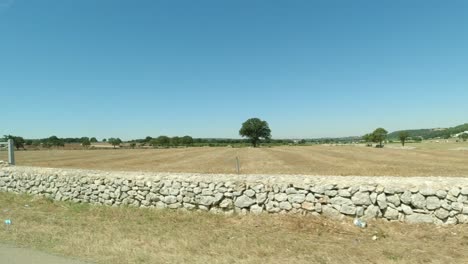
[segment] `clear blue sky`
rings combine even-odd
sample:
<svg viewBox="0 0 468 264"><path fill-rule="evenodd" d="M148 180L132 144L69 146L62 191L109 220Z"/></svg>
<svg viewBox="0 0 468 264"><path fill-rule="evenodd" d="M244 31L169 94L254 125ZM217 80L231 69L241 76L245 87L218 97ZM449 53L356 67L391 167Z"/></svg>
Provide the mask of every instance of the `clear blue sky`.
<svg viewBox="0 0 468 264"><path fill-rule="evenodd" d="M468 122L468 1L349 1L199 0L138 0L0 0L0 87L2 114L0 134L14 134L33 139L55 135L62 137L79 137L84 136L134 138L163 135L191 135L195 137L237 137L241 123L252 116L269 121L274 138L302 138L361 135L379 126L385 127L390 131L409 128L444 127Z"/></svg>

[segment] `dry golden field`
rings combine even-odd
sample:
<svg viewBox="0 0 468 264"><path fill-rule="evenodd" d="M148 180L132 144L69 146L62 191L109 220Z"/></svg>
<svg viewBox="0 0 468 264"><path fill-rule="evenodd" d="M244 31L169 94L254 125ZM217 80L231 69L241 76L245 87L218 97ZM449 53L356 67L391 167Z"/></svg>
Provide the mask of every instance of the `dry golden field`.
<svg viewBox="0 0 468 264"><path fill-rule="evenodd" d="M241 173L259 174L263 173L280 174L339 175L396 176L468 176L468 151L455 149L465 149L468 145L464 143L454 143L438 144L429 142L409 146L410 149L401 149L398 144L388 145L382 149L351 145L343 146L328 146L324 145L306 146L286 146L266 148L245 148L211 147L167 149L133 149L67 150L16 151L17 165L69 168L78 168L112 170L172 172L223 173L236 173L236 156L240 159ZM0 159L6 160L6 152L0 152Z"/></svg>
<svg viewBox="0 0 468 264"><path fill-rule="evenodd" d="M12 225L8 228L0 228L0 243L12 244L104 264L157 263L380 263L468 263L468 253L465 248L468 244L467 225L436 227L432 225L412 225L395 222L374 221L369 223L369 227L364 229L357 228L352 223L352 219L342 222L309 216L277 215L265 215L229 216L206 213L147 209L126 207L122 208L103 207L63 202L54 202L45 199L7 193L0 193L0 205L2 216L12 219Z"/></svg>

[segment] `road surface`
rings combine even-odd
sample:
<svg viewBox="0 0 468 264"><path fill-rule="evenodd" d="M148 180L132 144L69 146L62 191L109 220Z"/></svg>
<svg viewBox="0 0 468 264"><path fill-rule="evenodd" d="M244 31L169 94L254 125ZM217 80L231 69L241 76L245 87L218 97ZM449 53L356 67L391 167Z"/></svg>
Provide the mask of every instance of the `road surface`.
<svg viewBox="0 0 468 264"><path fill-rule="evenodd" d="M0 244L0 263L11 264L91 264L67 258L55 256L38 251L30 249L20 248L4 244Z"/></svg>

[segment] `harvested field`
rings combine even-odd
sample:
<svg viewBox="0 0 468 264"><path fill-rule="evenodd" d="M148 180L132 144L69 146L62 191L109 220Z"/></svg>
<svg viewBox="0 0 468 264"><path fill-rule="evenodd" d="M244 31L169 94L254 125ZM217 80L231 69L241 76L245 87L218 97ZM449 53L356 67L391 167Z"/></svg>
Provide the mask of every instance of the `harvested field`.
<svg viewBox="0 0 468 264"><path fill-rule="evenodd" d="M370 222L368 228L362 229L355 227L349 217L344 223L310 216L272 215L225 216L207 213L133 208L96 207L91 205L62 202L54 202L45 199L6 193L0 193L0 216L12 219L12 225L7 228L0 228L0 242L34 248L53 253L95 262L116 264L125 263L464 263L468 262L468 254L465 249L468 244L467 225L436 227L432 225L412 225L379 221Z"/></svg>
<svg viewBox="0 0 468 264"><path fill-rule="evenodd" d="M450 150L454 145L448 145L446 149L440 147L436 148L432 146L421 148L415 143L416 149L408 149L388 148L380 149L357 146L287 146L267 148L245 148L209 147L169 149L133 149L85 150L62 150L20 151L16 152L17 165L50 167L137 171L175 172L222 173L236 173L236 157L240 157L241 173L248 174L268 173L273 174L346 175L389 176L468 176L468 151L460 151ZM6 159L6 152L1 152L0 159Z"/></svg>

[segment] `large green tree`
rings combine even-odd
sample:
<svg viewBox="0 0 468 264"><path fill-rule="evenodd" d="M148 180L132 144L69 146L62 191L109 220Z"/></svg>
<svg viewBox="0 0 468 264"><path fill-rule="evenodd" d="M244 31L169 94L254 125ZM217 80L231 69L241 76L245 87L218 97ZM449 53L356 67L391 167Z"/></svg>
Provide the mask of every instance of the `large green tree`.
<svg viewBox="0 0 468 264"><path fill-rule="evenodd" d="M181 138L181 144L183 144L185 146L189 146L193 145L193 141L194 141L192 137L190 136L185 136Z"/></svg>
<svg viewBox="0 0 468 264"><path fill-rule="evenodd" d="M377 146L381 148L383 147L383 141L385 141L387 137L388 133L388 131L383 128L377 128L372 134L372 138L373 142L380 144Z"/></svg>
<svg viewBox="0 0 468 264"><path fill-rule="evenodd" d="M402 146L405 146L405 143L409 137L409 133L407 131L403 131L399 133L399 139L402 144Z"/></svg>
<svg viewBox="0 0 468 264"><path fill-rule="evenodd" d="M81 144L84 148L88 148L91 144L90 139L86 138L83 138Z"/></svg>
<svg viewBox="0 0 468 264"><path fill-rule="evenodd" d="M169 137L165 136L159 136L158 138L152 139L150 143L153 147L160 146L166 146L166 147L170 145L171 141L171 139Z"/></svg>
<svg viewBox="0 0 468 264"><path fill-rule="evenodd" d="M120 145L122 142L123 141L119 138L110 138L107 140L109 144L110 144L115 148L117 147L115 146L120 146Z"/></svg>
<svg viewBox="0 0 468 264"><path fill-rule="evenodd" d="M250 118L242 124L242 126L239 132L239 133L242 137L246 137L249 138L253 146L253 147L257 147L261 139L270 139L271 137L271 130L267 122L263 121L258 118Z"/></svg>

